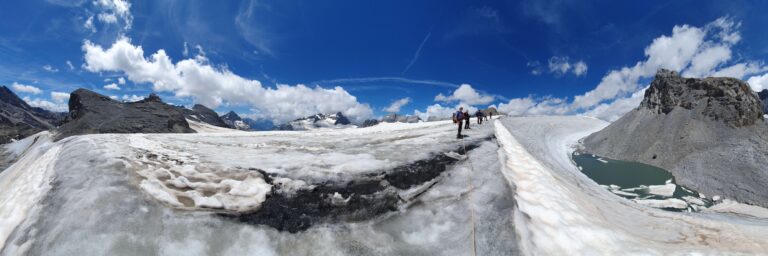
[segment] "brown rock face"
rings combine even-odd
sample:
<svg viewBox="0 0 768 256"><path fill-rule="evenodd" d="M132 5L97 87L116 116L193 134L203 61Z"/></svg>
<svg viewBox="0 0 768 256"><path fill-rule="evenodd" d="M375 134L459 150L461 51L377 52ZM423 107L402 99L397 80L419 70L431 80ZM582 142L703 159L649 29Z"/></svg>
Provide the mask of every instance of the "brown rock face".
<svg viewBox="0 0 768 256"><path fill-rule="evenodd" d="M702 110L702 115L714 121L722 121L731 126L738 127L752 125L758 120L763 119L763 111L761 107L761 102L757 94L752 91L747 83L734 78L706 78L702 79L690 78L683 78L676 72L662 69L657 74L649 89L645 91L645 96L640 106L642 108L647 108L658 114L667 114L677 107L690 110L697 109Z"/></svg>

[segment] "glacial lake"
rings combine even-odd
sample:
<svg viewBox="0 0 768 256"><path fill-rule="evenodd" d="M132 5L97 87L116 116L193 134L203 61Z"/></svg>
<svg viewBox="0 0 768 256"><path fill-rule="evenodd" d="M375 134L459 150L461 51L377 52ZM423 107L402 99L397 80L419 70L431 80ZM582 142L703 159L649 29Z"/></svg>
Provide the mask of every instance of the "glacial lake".
<svg viewBox="0 0 768 256"><path fill-rule="evenodd" d="M695 191L685 187L677 185L672 174L664 169L642 163L616 160L590 154L575 152L571 157L581 171L587 176L603 187L615 194L630 200L653 207L673 211L697 211L702 207L711 206L711 201Z"/></svg>

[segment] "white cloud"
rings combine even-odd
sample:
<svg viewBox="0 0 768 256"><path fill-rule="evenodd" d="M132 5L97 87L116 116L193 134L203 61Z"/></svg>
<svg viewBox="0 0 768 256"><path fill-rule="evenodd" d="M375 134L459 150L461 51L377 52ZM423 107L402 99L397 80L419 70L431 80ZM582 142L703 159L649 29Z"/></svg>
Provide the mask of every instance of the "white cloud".
<svg viewBox="0 0 768 256"><path fill-rule="evenodd" d="M551 97L545 97L537 99L531 96L524 98L519 98L511 99L506 103L500 103L497 108L497 110L511 116L534 115L562 115L567 114L569 110L567 106L567 102L563 99Z"/></svg>
<svg viewBox="0 0 768 256"><path fill-rule="evenodd" d="M59 70L55 68L50 65L47 64L42 67L45 71L46 71L54 73L59 71Z"/></svg>
<svg viewBox="0 0 768 256"><path fill-rule="evenodd" d="M124 30L130 29L132 25L133 17L130 12L131 4L128 0L95 0L93 3L95 7L99 8L100 12L98 15L98 19L102 22L106 24L116 24L120 21L122 21ZM86 28L88 28L90 22L90 27L93 27L93 15L86 22ZM95 31L95 27L93 30Z"/></svg>
<svg viewBox="0 0 768 256"><path fill-rule="evenodd" d="M319 113L331 113L340 111L357 122L361 122L374 114L367 104L360 104L356 98L341 87L335 87L331 89L301 85L292 86L280 84L273 88L266 88L258 81L241 77L222 67L215 67L196 59L186 59L173 63L168 55L162 49L146 58L142 47L132 45L129 39L123 37L118 39L112 46L106 49L89 41L85 41L82 47L85 61L84 69L93 72L112 71L123 72L128 80L138 83L152 83L154 91L174 93L178 97L190 97L198 103L214 108L226 104L250 106L252 110L266 118L281 122Z"/></svg>
<svg viewBox="0 0 768 256"><path fill-rule="evenodd" d="M110 24L117 23L117 18L116 14L112 13L101 13L97 16L99 20L105 23Z"/></svg>
<svg viewBox="0 0 768 256"><path fill-rule="evenodd" d="M591 110L584 113L584 115L593 117L612 122L618 119L628 112L635 108L637 108L642 101L643 100L645 91L649 87L646 87L634 93L627 97L617 99L612 102L608 103L603 103L599 105Z"/></svg>
<svg viewBox="0 0 768 256"><path fill-rule="evenodd" d="M393 101L389 106L384 109L385 112L396 113L400 112L401 107L411 102L411 99L408 97Z"/></svg>
<svg viewBox="0 0 768 256"><path fill-rule="evenodd" d="M753 90L758 92L768 88L768 73L767 73L760 76L756 76L750 77L747 81L747 82Z"/></svg>
<svg viewBox="0 0 768 256"><path fill-rule="evenodd" d="M28 104L33 107L37 107L45 109L50 111L57 112L67 112L68 110L68 105L62 103L58 104L53 102L41 99L31 99L28 97L24 97L23 100Z"/></svg>
<svg viewBox="0 0 768 256"><path fill-rule="evenodd" d="M478 105L489 104L495 100L494 96L481 93L475 90L471 85L467 84L461 84L450 96L446 96L441 93L436 96L434 100L444 102L451 102L458 101L458 102L470 105Z"/></svg>
<svg viewBox="0 0 768 256"><path fill-rule="evenodd" d="M126 82L125 78L121 77L118 78L118 82L120 85L124 85Z"/></svg>
<svg viewBox="0 0 768 256"><path fill-rule="evenodd" d="M146 97L143 97L135 95L123 95L122 98L123 101L128 102L134 102L139 101L144 99Z"/></svg>
<svg viewBox="0 0 768 256"><path fill-rule="evenodd" d="M29 85L20 84L16 82L15 82L12 84L12 88L16 91L21 92L34 94L38 94L42 93L42 90L36 87Z"/></svg>
<svg viewBox="0 0 768 256"><path fill-rule="evenodd" d="M688 77L727 76L743 79L747 76L754 75L748 81L754 90L768 88L768 74L759 75L768 69L762 62L748 61L733 63L733 45L740 41L739 23L726 18L721 18L702 27L683 25L674 26L671 35L663 35L655 39L645 49L645 60L638 61L635 65L609 71L601 80L597 87L581 95L577 95L569 104L566 99L549 98L535 99L531 97L512 99L506 103L499 104L499 111L523 115L548 114L584 114L607 120L614 120L640 104L646 87L640 84L653 77L658 69L663 68L674 70ZM570 64L567 59L557 58L550 61L551 70L562 73L579 69L576 64Z"/></svg>
<svg viewBox="0 0 768 256"><path fill-rule="evenodd" d="M93 22L94 18L93 16L89 16L86 20L86 21L83 26L87 29L94 33L96 32L96 29Z"/></svg>
<svg viewBox="0 0 768 256"><path fill-rule="evenodd" d="M69 68L70 70L74 70L75 68L73 64L72 65L71 61L68 60L67 59L66 64Z"/></svg>
<svg viewBox="0 0 768 256"><path fill-rule="evenodd" d="M470 113L474 113L478 108L465 104L461 103L453 107L445 107L439 104L435 104L428 106L424 113L418 110L414 110L414 115L417 116L423 120L427 120L431 117L442 119L450 118L452 114L456 112L461 107L470 112Z"/></svg>
<svg viewBox="0 0 768 256"><path fill-rule="evenodd" d="M183 51L182 53L184 57L187 57L189 55L189 51L188 44L189 43L185 42L183 44Z"/></svg>
<svg viewBox="0 0 768 256"><path fill-rule="evenodd" d="M106 85L102 87L105 89L110 90L119 90L121 89L117 84L113 83L109 84Z"/></svg>
<svg viewBox="0 0 768 256"><path fill-rule="evenodd" d="M555 74L555 76L561 76L569 73L573 73L574 75L579 76L585 75L588 69L587 65L584 61L580 60L576 62L570 62L569 57L565 56L553 56L548 60L548 64L549 72ZM537 73L534 73L537 70L532 71L533 74L537 75ZM532 65L528 65L529 67Z"/></svg>
<svg viewBox="0 0 768 256"><path fill-rule="evenodd" d="M63 92L57 92L55 91L50 93L51 95L51 99L56 103L63 103L69 100L71 94Z"/></svg>
<svg viewBox="0 0 768 256"><path fill-rule="evenodd" d="M572 72L577 76L581 76L586 74L588 70L588 67L586 63L582 61L577 61L579 62L574 63Z"/></svg>

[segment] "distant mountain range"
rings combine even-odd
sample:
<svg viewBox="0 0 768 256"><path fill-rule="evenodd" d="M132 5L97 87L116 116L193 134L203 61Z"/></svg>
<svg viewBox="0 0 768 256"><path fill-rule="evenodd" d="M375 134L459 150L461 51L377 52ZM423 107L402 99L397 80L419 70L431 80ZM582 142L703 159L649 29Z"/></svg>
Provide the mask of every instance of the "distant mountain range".
<svg viewBox="0 0 768 256"><path fill-rule="evenodd" d="M297 131L306 130L313 130L323 128L351 128L358 127L350 123L349 119L340 112L334 114L318 114L311 116L294 120L285 124L278 125L276 130L293 130Z"/></svg>
<svg viewBox="0 0 768 256"><path fill-rule="evenodd" d="M193 132L187 120L205 123L214 126L247 131L282 130L302 130L350 128L375 126L382 122L391 123L395 122L412 123L424 121L417 116L392 114L385 115L381 120L369 119L358 125L352 124L348 118L340 112L327 114L321 113L276 125L271 120L244 118L232 111L220 116L213 110L201 104L196 104L190 109L165 103L155 93L142 100L134 102L121 102L87 89L78 89L70 94L69 113L56 113L30 106L6 87L0 87L0 144L23 138L41 131L56 129L56 138L60 139L74 135L100 133L188 133ZM495 109L487 109L483 112L491 111L497 114ZM442 120L431 117L428 121Z"/></svg>
<svg viewBox="0 0 768 256"><path fill-rule="evenodd" d="M60 113L52 112L36 107L31 107L8 88L3 85L0 89L0 144L8 143L12 140L17 140L44 130L52 129L60 125L67 113Z"/></svg>

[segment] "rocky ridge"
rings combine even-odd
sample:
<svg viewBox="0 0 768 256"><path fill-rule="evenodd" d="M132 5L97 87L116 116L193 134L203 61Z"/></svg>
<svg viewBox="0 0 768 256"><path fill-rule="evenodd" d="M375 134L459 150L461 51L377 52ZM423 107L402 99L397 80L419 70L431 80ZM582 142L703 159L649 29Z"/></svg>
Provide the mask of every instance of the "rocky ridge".
<svg viewBox="0 0 768 256"><path fill-rule="evenodd" d="M669 170L679 184L709 195L720 195L745 203L768 207L768 190L765 186L768 182L768 125L764 119L761 102L758 97L745 82L732 78L683 78L675 71L659 70L639 107L631 111L604 129L585 138L583 144L587 152L614 159L636 161L660 167Z"/></svg>

